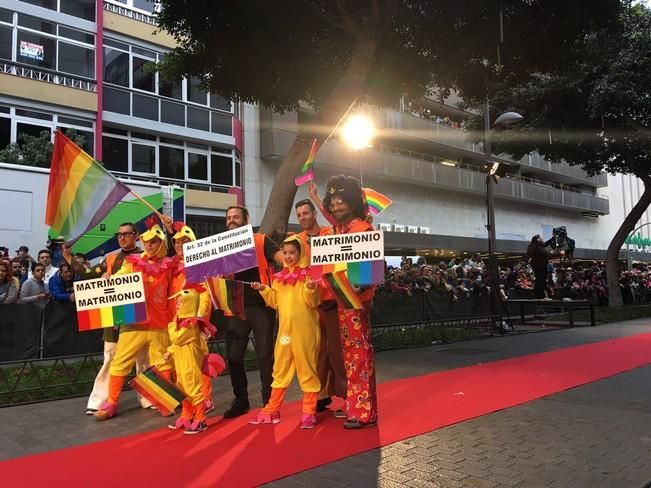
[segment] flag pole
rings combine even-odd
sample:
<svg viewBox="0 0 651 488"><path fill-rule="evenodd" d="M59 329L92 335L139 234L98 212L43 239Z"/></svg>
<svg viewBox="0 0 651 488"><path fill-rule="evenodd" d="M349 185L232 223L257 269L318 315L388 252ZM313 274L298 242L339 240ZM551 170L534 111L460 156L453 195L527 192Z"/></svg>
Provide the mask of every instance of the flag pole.
<svg viewBox="0 0 651 488"><path fill-rule="evenodd" d="M140 195L136 192L134 190L130 189L130 193L134 196L142 203L156 214L161 221L162 222L163 215Z"/></svg>

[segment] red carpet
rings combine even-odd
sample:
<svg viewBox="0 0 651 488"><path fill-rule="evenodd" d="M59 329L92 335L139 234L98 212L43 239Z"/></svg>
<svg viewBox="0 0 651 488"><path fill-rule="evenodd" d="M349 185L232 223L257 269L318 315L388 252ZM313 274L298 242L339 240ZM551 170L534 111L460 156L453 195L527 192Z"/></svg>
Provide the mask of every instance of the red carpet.
<svg viewBox="0 0 651 488"><path fill-rule="evenodd" d="M154 486L231 487L254 486L320 465L439 428L520 404L649 364L651 360L651 333L580 346L384 383L379 386L380 423L378 428L350 432L342 430L340 422L325 415L316 429L309 431L299 430L300 406L295 403L284 407L282 422L275 426L252 426L247 424L249 416L230 421L212 420L208 431L195 437L162 428L153 432L134 435L7 461L0 463L0 478L6 485L86 487Z"/></svg>

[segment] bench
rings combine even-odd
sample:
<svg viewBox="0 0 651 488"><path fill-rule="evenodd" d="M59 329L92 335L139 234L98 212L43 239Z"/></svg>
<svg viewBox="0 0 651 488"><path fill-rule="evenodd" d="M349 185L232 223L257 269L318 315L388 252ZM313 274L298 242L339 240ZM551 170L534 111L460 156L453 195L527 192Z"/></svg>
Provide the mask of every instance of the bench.
<svg viewBox="0 0 651 488"><path fill-rule="evenodd" d="M574 316L573 314L575 310L581 310L590 309L590 325L595 327L595 321L594 306L591 300L554 300L532 299L506 299L506 304L520 305L520 313L521 323L525 324L525 305L535 305L536 307L551 308L558 308L568 311L568 320L570 328L574 326Z"/></svg>

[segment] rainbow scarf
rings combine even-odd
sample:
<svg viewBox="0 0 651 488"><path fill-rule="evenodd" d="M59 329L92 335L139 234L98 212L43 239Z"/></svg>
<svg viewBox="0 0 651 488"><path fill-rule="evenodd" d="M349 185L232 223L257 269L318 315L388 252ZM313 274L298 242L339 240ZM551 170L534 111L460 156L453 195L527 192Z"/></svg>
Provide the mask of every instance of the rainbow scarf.
<svg viewBox="0 0 651 488"><path fill-rule="evenodd" d="M244 310L244 296L243 283L238 281L221 278L207 278L206 284L215 308L221 309L226 317L234 316L242 320L246 320Z"/></svg>
<svg viewBox="0 0 651 488"><path fill-rule="evenodd" d="M163 377L159 370L155 366L151 366L132 379L129 383L133 389L157 407L162 416L166 416L172 413L187 396L173 384Z"/></svg>
<svg viewBox="0 0 651 488"><path fill-rule="evenodd" d="M363 195L367 205L368 211L374 215L378 215L392 204L392 200L386 196L372 189L368 188L363 188Z"/></svg>
<svg viewBox="0 0 651 488"><path fill-rule="evenodd" d="M314 179L314 162L317 151L317 140L318 139L314 138L307 159L303 165L297 177L295 177L295 185L300 186Z"/></svg>
<svg viewBox="0 0 651 488"><path fill-rule="evenodd" d="M339 304L346 309L350 309L361 310L363 307L362 303L346 276L345 271L340 271L332 273L327 273L322 277L326 285L330 290Z"/></svg>
<svg viewBox="0 0 651 488"><path fill-rule="evenodd" d="M66 237L66 243L69 247L89 230L97 225L120 201L130 190L127 186L120 182L78 146L59 131L56 131L48 187L45 222L56 233Z"/></svg>

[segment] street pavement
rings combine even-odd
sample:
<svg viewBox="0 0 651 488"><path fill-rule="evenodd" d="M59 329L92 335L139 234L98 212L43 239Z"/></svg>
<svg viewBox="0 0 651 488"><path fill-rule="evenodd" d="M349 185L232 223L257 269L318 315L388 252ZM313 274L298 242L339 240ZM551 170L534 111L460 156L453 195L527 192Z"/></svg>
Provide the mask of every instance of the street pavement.
<svg viewBox="0 0 651 488"><path fill-rule="evenodd" d="M651 365L524 404L470 420L334 462L270 483L268 487L428 487L602 487L642 488L651 482ZM151 411L139 409L133 392L123 394L120 417L101 423L84 415L85 399L73 399L0 409L0 460L164 427L168 420ZM651 332L651 318L621 323L559 330L540 329L535 333L519 334L405 350L386 351L377 355L378 381L386 381L631 335ZM231 400L229 378L223 377L215 382L216 415L221 415ZM259 405L259 381L257 372L250 372L249 390L254 409ZM293 386L287 400L298 400L302 394Z"/></svg>

